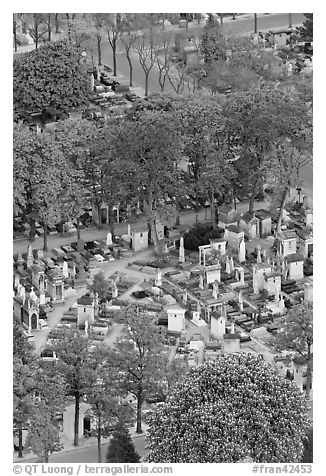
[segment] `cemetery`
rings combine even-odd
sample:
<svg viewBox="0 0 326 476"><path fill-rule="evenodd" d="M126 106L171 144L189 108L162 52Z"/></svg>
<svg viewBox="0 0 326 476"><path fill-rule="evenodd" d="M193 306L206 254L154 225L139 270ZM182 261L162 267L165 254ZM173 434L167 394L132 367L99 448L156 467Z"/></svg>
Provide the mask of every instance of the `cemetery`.
<svg viewBox="0 0 326 476"><path fill-rule="evenodd" d="M260 209L251 214L238 212L231 206L222 206L219 213L218 230L221 237L210 239L208 244L198 246L198 253L184 248L184 227L175 226L164 233L163 226L158 225L158 235L162 244L163 255L155 256L150 247L147 223L142 220L129 224L127 234L114 237L108 232L106 241L73 242L47 253L28 247L27 253L14 256L14 312L27 331L34 333L41 327L39 321L55 308L64 305L67 296L73 296L77 289L83 289L105 265L105 273L110 270L110 263L121 259L121 267L110 276L106 295L101 298L87 290L69 308L62 311L59 327L78 327L91 337L95 345L110 339L110 334L121 311L130 304L135 304L166 329L171 360L181 357L189 368L226 353L250 352L263 354L267 360L274 362L276 333L288 309L300 301L313 302L313 283L311 274L305 275L307 261L312 267L313 245L312 218L306 219L311 210L302 206L300 210L301 221L288 216L281 232L275 234L270 211ZM294 372L292 359L287 366L283 363L282 371ZM147 259L137 259L138 254L146 251L150 252Z"/></svg>

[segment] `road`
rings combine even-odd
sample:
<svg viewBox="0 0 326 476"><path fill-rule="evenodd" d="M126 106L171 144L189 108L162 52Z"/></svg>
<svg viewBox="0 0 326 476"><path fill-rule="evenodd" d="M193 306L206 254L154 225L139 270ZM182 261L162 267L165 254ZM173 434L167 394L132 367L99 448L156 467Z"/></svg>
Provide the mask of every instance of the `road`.
<svg viewBox="0 0 326 476"><path fill-rule="evenodd" d="M253 14L249 14L241 17L234 21L225 21L223 28L226 35L245 35L254 32L254 25ZM267 14L258 14L257 27L258 31L267 31L278 28L287 27L289 23L289 15L285 13ZM129 66L122 41L118 41L117 66L118 73L129 79ZM135 85L144 87L144 72L135 54L132 54L133 76ZM160 92L159 77L159 70L154 66L149 75L149 93ZM103 35L102 46L102 63L112 65L112 51L108 41ZM199 25L195 23L189 23L189 30L194 36L198 36L201 32L203 28L203 23ZM299 13L292 13L292 24L297 25L301 24L305 18L303 14ZM173 93L174 91L170 83L166 83L164 92L169 93ZM94 61L97 64L97 49L94 42L92 46ZM174 27L172 31L179 31L179 29Z"/></svg>
<svg viewBox="0 0 326 476"><path fill-rule="evenodd" d="M55 454L50 457L49 462L54 464L63 463L97 463L97 447L95 444L94 446L83 448L78 449L64 453ZM141 436L133 438L133 442L136 450L142 458L146 452L145 447L146 445L145 436ZM108 444L107 443L102 445L102 462L104 463ZM36 458L27 462L37 462L40 460Z"/></svg>

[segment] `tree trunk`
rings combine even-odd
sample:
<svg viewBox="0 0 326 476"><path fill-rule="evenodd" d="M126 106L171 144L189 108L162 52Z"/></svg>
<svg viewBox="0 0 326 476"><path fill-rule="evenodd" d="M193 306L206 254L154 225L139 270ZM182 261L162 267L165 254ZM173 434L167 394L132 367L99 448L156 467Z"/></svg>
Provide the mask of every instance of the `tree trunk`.
<svg viewBox="0 0 326 476"><path fill-rule="evenodd" d="M78 216L76 225L77 233L77 240L80 240L81 236L80 229L80 225L79 218Z"/></svg>
<svg viewBox="0 0 326 476"><path fill-rule="evenodd" d="M13 16L13 27L14 43L14 49L16 53L17 51L17 31L16 18L14 13Z"/></svg>
<svg viewBox="0 0 326 476"><path fill-rule="evenodd" d="M98 463L101 463L101 458L102 460L101 453L101 436L102 438L101 431L101 423L99 419L99 424L97 430L97 445L98 459Z"/></svg>
<svg viewBox="0 0 326 476"><path fill-rule="evenodd" d="M254 33L257 33L257 13L254 13Z"/></svg>
<svg viewBox="0 0 326 476"><path fill-rule="evenodd" d="M81 395L77 394L75 396L75 410L74 429L74 446L78 446L79 444L79 423L80 403L80 396Z"/></svg>
<svg viewBox="0 0 326 476"><path fill-rule="evenodd" d="M211 204L210 202L211 214L213 230L217 228L216 216L216 212L214 196L213 192L211 192Z"/></svg>
<svg viewBox="0 0 326 476"><path fill-rule="evenodd" d="M102 227L102 216L101 214L102 204L99 204L98 207L98 228L101 229Z"/></svg>
<svg viewBox="0 0 326 476"><path fill-rule="evenodd" d="M129 65L129 78L130 86L132 86L133 73L132 64L130 56L130 48L127 48L126 46L126 54Z"/></svg>
<svg viewBox="0 0 326 476"><path fill-rule="evenodd" d="M284 208L286 203L289 190L289 185L287 185L284 190L283 192L282 199L279 212L278 214L276 230L276 233L278 233L281 231L282 219Z"/></svg>
<svg viewBox="0 0 326 476"><path fill-rule="evenodd" d="M306 398L309 399L310 395L310 390L312 382L312 361L310 345L308 345L307 364L307 368L306 387Z"/></svg>
<svg viewBox="0 0 326 476"><path fill-rule="evenodd" d="M44 233L44 238L43 251L48 251L47 236L48 234L46 222L43 227Z"/></svg>
<svg viewBox="0 0 326 476"><path fill-rule="evenodd" d="M98 65L102 65L101 47L101 43L102 39L100 34L97 34L97 40L98 56Z"/></svg>
<svg viewBox="0 0 326 476"><path fill-rule="evenodd" d="M34 20L34 24L35 40L35 49L38 49L38 39L39 41L38 34L38 28L37 19Z"/></svg>
<svg viewBox="0 0 326 476"><path fill-rule="evenodd" d="M289 28L292 28L292 13L289 13Z"/></svg>
<svg viewBox="0 0 326 476"><path fill-rule="evenodd" d="M252 213L253 213L254 209L254 204L255 198L258 182L258 175L255 179L253 186L252 193L249 204L249 212Z"/></svg>
<svg viewBox="0 0 326 476"><path fill-rule="evenodd" d="M112 46L113 62L113 73L115 77L117 74L116 56L116 39L113 38L112 41Z"/></svg>
<svg viewBox="0 0 326 476"><path fill-rule="evenodd" d="M48 451L45 451L44 454L44 461L45 463L49 463L49 455Z"/></svg>
<svg viewBox="0 0 326 476"><path fill-rule="evenodd" d="M111 206L110 204L109 209L109 219L110 233L112 234L112 238L114 236L115 232L115 218L113 209L113 205Z"/></svg>
<svg viewBox="0 0 326 476"><path fill-rule="evenodd" d="M50 43L51 39L51 13L49 13L48 16L48 40Z"/></svg>
<svg viewBox="0 0 326 476"><path fill-rule="evenodd" d="M137 399L137 420L136 429L136 433L142 433L142 425L141 427L142 420L142 416L141 412L142 406L142 401L140 395Z"/></svg>
<svg viewBox="0 0 326 476"><path fill-rule="evenodd" d="M148 72L146 73L145 74L145 98L148 94L148 86L149 76L149 72Z"/></svg>
<svg viewBox="0 0 326 476"><path fill-rule="evenodd" d="M60 14L56 13L55 14L55 33L58 34L59 34L59 26L58 15Z"/></svg>
<svg viewBox="0 0 326 476"><path fill-rule="evenodd" d="M21 458L23 457L23 445L22 428L22 424L19 424L18 435L18 457Z"/></svg>
<svg viewBox="0 0 326 476"><path fill-rule="evenodd" d="M29 239L30 241L34 241L36 232L35 220L34 218L30 218L30 220L29 225L30 223Z"/></svg>

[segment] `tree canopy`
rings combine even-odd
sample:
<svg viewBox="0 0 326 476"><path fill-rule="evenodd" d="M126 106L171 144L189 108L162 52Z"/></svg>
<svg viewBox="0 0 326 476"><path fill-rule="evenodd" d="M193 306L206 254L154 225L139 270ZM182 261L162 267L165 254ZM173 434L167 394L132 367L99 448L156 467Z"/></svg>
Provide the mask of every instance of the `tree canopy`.
<svg viewBox="0 0 326 476"><path fill-rule="evenodd" d="M151 418L148 435L149 445L148 462L173 463L224 463L239 462L250 456L255 462L300 462L303 452L303 440L308 424L305 401L295 384L284 378L259 357L249 354L232 354L220 356L216 360L190 370L182 382L175 386L165 402Z"/></svg>
<svg viewBox="0 0 326 476"><path fill-rule="evenodd" d="M89 80L84 66L81 61L82 57L81 55L82 49L63 40L56 42L49 42L37 49L14 59L14 86L13 91L14 101L14 105L18 112L23 114L27 111L39 110L48 107L52 107L60 111L65 112L83 105L88 104L89 84Z"/></svg>

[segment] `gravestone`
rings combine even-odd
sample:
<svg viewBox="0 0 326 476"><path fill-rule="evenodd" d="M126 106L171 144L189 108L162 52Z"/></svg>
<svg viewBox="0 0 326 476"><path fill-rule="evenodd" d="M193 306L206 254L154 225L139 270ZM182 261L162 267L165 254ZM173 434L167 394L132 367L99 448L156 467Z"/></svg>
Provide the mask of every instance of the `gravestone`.
<svg viewBox="0 0 326 476"><path fill-rule="evenodd" d="M257 264L261 263L262 261L261 252L261 248L260 243L257 247Z"/></svg>
<svg viewBox="0 0 326 476"><path fill-rule="evenodd" d="M108 231L106 238L106 244L107 246L111 246L113 244L112 239L112 234L109 232Z"/></svg>
<svg viewBox="0 0 326 476"><path fill-rule="evenodd" d="M202 274L200 275L199 284L199 288L203 290L204 288L204 279Z"/></svg>
<svg viewBox="0 0 326 476"><path fill-rule="evenodd" d="M118 297L118 290L117 283L114 281L112 288L112 298L114 298L114 299Z"/></svg>
<svg viewBox="0 0 326 476"><path fill-rule="evenodd" d="M155 285L159 287L162 286L162 273L160 268L157 268L156 278L155 281Z"/></svg>
<svg viewBox="0 0 326 476"><path fill-rule="evenodd" d="M184 238L182 237L180 237L180 241L179 256L179 261L180 263L184 263L185 261L184 244Z"/></svg>
<svg viewBox="0 0 326 476"><path fill-rule="evenodd" d="M14 281L14 286L17 290L18 288L18 287L20 284L20 279L19 275L15 274Z"/></svg>
<svg viewBox="0 0 326 476"><path fill-rule="evenodd" d="M214 281L213 286L213 292L212 292L214 299L217 299L218 297L219 292L218 283L217 281Z"/></svg>
<svg viewBox="0 0 326 476"><path fill-rule="evenodd" d="M37 250L37 259L43 259L44 257L44 251L42 250Z"/></svg>
<svg viewBox="0 0 326 476"><path fill-rule="evenodd" d="M238 298L239 302L240 311L242 312L243 310L243 295L242 290L240 290Z"/></svg>
<svg viewBox="0 0 326 476"><path fill-rule="evenodd" d="M69 276L68 265L67 261L63 261L62 268L63 277L66 278L70 277Z"/></svg>
<svg viewBox="0 0 326 476"><path fill-rule="evenodd" d="M39 299L39 304L41 305L45 305L46 303L46 297L44 291L42 292L40 292Z"/></svg>
<svg viewBox="0 0 326 476"><path fill-rule="evenodd" d="M33 259L33 254L32 245L28 245L27 259Z"/></svg>
<svg viewBox="0 0 326 476"><path fill-rule="evenodd" d="M187 302L188 294L187 296L187 292L186 289L183 293L183 297L182 300L185 305Z"/></svg>
<svg viewBox="0 0 326 476"><path fill-rule="evenodd" d="M244 261L245 261L246 258L245 253L246 255L245 248L245 242L243 238L242 238L239 244L238 253L238 260L240 263Z"/></svg>
<svg viewBox="0 0 326 476"><path fill-rule="evenodd" d="M22 254L20 251L18 254L17 260L17 264L18 266L23 264L24 262L24 258L23 260Z"/></svg>

